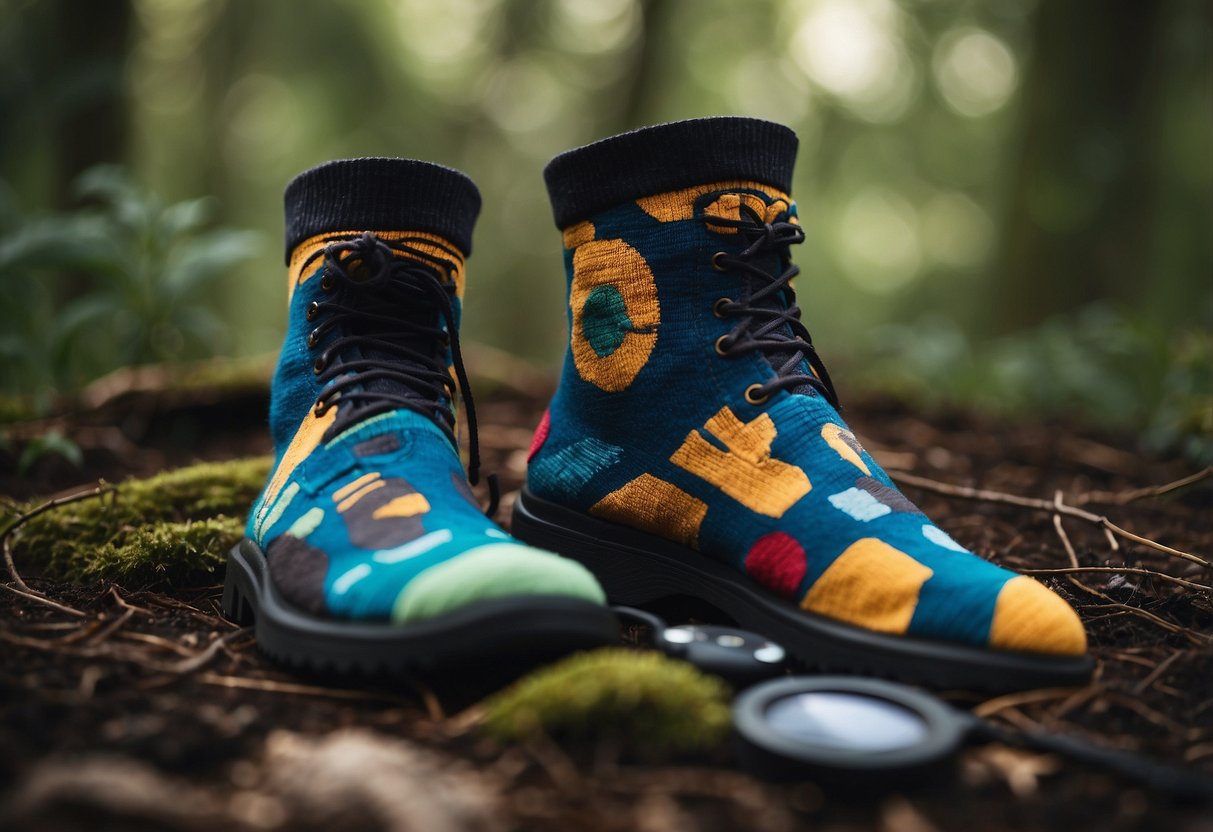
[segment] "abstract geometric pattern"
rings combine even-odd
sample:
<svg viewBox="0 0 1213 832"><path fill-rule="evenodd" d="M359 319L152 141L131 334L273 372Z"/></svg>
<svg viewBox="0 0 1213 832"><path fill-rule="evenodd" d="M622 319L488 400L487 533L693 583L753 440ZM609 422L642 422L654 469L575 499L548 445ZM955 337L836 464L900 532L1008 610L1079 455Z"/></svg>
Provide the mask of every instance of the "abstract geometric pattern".
<svg viewBox="0 0 1213 832"><path fill-rule="evenodd" d="M577 246L573 254L574 276L569 296L569 303L572 316L572 355L581 377L605 391L616 392L627 388L646 363L657 341L657 328L662 320L652 271L637 250L621 240L610 239L585 242Z"/></svg>
<svg viewBox="0 0 1213 832"><path fill-rule="evenodd" d="M315 407L320 392L311 337L324 304L334 304L324 247L351 238L366 240L363 231L328 233L308 238L294 249L289 259L291 292L288 331L273 389L271 423L279 455L264 492L250 513L246 535L264 550L271 582L289 604L311 614L362 620L413 620L419 615L437 615L478 599L498 597L507 585L516 593L544 593L602 601L601 591L583 567L517 542L484 516L469 487L455 443L432 416L403 407L337 426L341 406ZM435 234L406 231L375 232L374 239L406 244L397 254L403 260L435 267L446 284L456 321L463 288L463 255L452 243ZM478 551L476 580L457 588L447 581L467 578L462 570L443 569L425 580L428 594L422 598L414 587L407 604L401 600L415 579Z"/></svg>
<svg viewBox="0 0 1213 832"><path fill-rule="evenodd" d="M748 423L741 422L730 408L724 407L704 424L704 432L723 446L723 450L696 431L690 433L671 458L672 462L716 487L754 512L778 519L812 488L810 481L802 469L771 457L771 446L777 435L775 425L768 414L760 414Z"/></svg>
<svg viewBox="0 0 1213 832"><path fill-rule="evenodd" d="M981 560L935 526L900 492L823 396L784 388L757 400L746 391L777 376L777 367L760 349L722 354L718 341L738 324L719 311L758 295L765 285L756 275L719 268L721 253L735 261L753 241L799 223L790 195L759 180L739 177L655 193L641 193L565 225L563 232L569 283L570 346L560 384L531 448L528 487L539 498L684 545L689 558L710 558L737 568L738 574L815 614L878 632L1029 652L1077 654L1085 648L1081 625L1066 604L1041 585ZM786 294L766 302L750 325L754 331L779 313L774 304L790 302ZM784 267L786 256L776 253L746 261L772 274Z"/></svg>

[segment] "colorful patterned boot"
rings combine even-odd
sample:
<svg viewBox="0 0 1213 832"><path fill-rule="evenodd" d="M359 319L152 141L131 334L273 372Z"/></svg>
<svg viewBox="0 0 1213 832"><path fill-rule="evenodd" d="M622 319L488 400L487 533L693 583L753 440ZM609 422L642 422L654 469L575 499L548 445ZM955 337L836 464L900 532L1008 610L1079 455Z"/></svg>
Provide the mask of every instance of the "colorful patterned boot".
<svg viewBox="0 0 1213 832"><path fill-rule="evenodd" d="M882 674L937 687L1006 689L1082 683L1091 672L1083 627L1067 603L1033 579L999 568L964 550L903 496L840 418L834 388L804 326L790 280L797 274L788 249L804 239L789 192L797 141L783 126L749 119L721 118L667 124L614 137L558 156L545 172L568 268L571 341L558 391L534 438L527 483L514 512L514 532L521 540L577 558L595 573L613 601L638 605L675 594L706 600L740 624L775 640L815 667Z"/></svg>
<svg viewBox="0 0 1213 832"><path fill-rule="evenodd" d="M249 516L246 539L230 553L223 604L230 618L255 621L258 645L274 658L315 670L405 673L458 663L520 663L617 640L617 627L596 581L581 565L515 542L481 513L470 490L458 452L453 408L456 383L463 396L470 436L470 473L475 482L477 463L474 413L459 350L458 330L464 270L480 196L471 181L456 171L421 162L392 159L337 161L309 170L291 182L285 196L290 301L288 330L273 384L270 420L277 457L268 484Z"/></svg>

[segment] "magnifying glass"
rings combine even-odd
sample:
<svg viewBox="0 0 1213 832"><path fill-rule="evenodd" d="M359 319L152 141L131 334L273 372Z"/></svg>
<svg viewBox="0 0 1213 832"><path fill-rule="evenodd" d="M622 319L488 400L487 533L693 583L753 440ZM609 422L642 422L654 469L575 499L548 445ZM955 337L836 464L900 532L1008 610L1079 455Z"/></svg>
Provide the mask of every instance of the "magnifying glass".
<svg viewBox="0 0 1213 832"><path fill-rule="evenodd" d="M1009 730L952 707L933 695L907 686L882 680L845 676L794 676L762 682L742 692L734 702L733 713L738 759L744 768L769 779L813 779L862 787L882 782L904 784L944 775L963 745L992 742L1053 753L1109 770L1184 802L1204 804L1213 802L1213 781L1198 772L1166 765L1135 753L1105 748L1062 734Z"/></svg>
<svg viewBox="0 0 1213 832"><path fill-rule="evenodd" d="M1065 735L1008 730L951 706L927 692L898 683L856 676L789 676L784 649L759 635L730 627L687 625L671 627L654 614L633 608L615 607L616 613L649 626L653 645L670 656L690 662L703 671L723 677L741 691L732 708L736 755L741 767L768 779L812 779L865 789L883 783L905 785L945 775L964 745L993 742L1059 754L1118 773L1184 802L1213 803L1213 782L1198 772L1165 765L1134 753L1104 748Z"/></svg>
<svg viewBox="0 0 1213 832"><path fill-rule="evenodd" d="M738 759L746 769L771 779L803 778L870 781L877 779L914 782L946 768L973 729L976 718L948 706L938 698L909 687L880 680L847 676L798 676L771 680L744 690L732 705Z"/></svg>

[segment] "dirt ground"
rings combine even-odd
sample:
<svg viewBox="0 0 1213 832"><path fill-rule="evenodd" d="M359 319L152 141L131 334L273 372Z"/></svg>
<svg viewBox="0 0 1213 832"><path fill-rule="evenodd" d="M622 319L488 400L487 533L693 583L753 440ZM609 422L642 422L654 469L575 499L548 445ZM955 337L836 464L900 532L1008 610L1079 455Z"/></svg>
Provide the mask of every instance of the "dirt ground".
<svg viewBox="0 0 1213 832"><path fill-rule="evenodd" d="M639 763L610 748L560 747L550 740L502 750L467 728L457 715L492 689L473 675L438 683L304 678L281 671L258 655L252 635L222 618L220 574L207 586L167 588L51 583L16 563L27 583L73 613L7 591L0 609L0 826L15 830L111 829L626 830L823 830L1213 829L1212 817L1131 782L1055 756L993 745L965 750L951 775L926 788L847 797L813 783L768 784L732 769L726 759ZM908 495L963 544L1003 565L1035 573L1078 607L1099 666L1091 683L1082 689L1034 691L983 701L952 691L947 697L1009 727L1065 733L1213 775L1213 571L1190 558L1213 555L1213 480L1206 478L1172 489L1153 489L1201 473L1181 461L1143 458L1122 437L1100 436L1059 423L1007 423L964 412L921 414L898 402L870 398L848 402L847 418L870 450L899 477ZM182 396L146 391L119 396L55 423L85 449L84 471L49 458L17 478L14 453L0 459L0 492L14 502L185 464L269 452L263 391ZM492 389L478 402L486 470L499 472L504 498L500 518L506 518L524 472L525 449L547 396L542 383Z"/></svg>

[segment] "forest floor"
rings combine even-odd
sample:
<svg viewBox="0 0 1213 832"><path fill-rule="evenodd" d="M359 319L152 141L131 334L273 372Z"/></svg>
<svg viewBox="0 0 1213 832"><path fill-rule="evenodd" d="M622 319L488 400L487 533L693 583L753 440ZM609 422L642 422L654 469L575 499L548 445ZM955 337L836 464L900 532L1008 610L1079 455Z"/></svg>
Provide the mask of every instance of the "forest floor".
<svg viewBox="0 0 1213 832"><path fill-rule="evenodd" d="M1052 755L989 745L963 751L952 776L928 787L849 799L810 782L768 784L731 768L726 758L640 763L609 747L572 747L543 739L503 749L471 730L457 715L488 692L483 680L376 682L305 678L282 671L257 653L254 637L221 616L221 573L193 587L55 582L29 568L16 544L15 568L30 588L60 606L21 594L9 574L0 615L0 824L7 829L337 830L791 830L1213 829L1213 820L1152 790ZM982 699L951 691L946 697L1010 728L1057 731L1213 775L1213 571L1183 556L1213 554L1213 481L1182 461L1144 458L1122 437L1100 435L1058 422L1009 422L959 410L922 414L896 401L865 398L848 402L847 421L920 506L961 543L1000 564L1036 574L1074 604L1085 621L1098 669L1088 686ZM84 448L83 469L46 457L20 478L14 472L22 430L0 460L0 489L13 513L45 498L203 460L225 460L269 453L264 389L181 394L156 384L104 395L87 409L26 430L57 428ZM488 389L477 403L485 469L501 475L505 520L524 473L526 447L549 392L540 380Z"/></svg>

